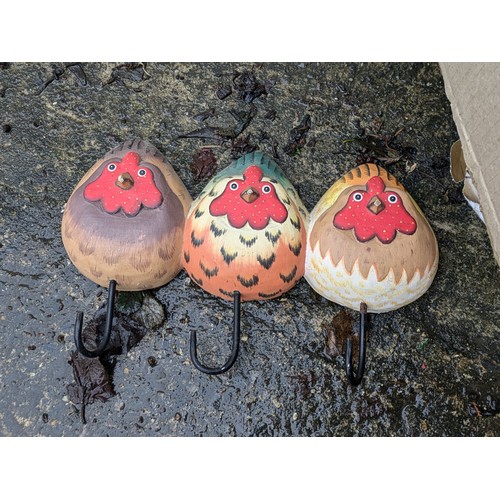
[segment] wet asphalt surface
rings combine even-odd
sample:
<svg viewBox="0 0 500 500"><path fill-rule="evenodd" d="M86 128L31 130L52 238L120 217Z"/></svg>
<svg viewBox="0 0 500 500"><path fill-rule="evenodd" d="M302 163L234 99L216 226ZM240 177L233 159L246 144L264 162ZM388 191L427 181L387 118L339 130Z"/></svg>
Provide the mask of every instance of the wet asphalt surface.
<svg viewBox="0 0 500 500"><path fill-rule="evenodd" d="M437 64L314 64L310 63L218 64L25 63L0 65L0 436L498 436L500 270L493 257L486 229L464 200L449 174L449 148L458 137ZM423 297L402 309L370 317L367 363L363 384L354 388L347 382L343 366L344 333L332 326L344 309L314 293L303 278L291 291L276 300L242 305L242 340L239 358L231 370L217 377L197 372L189 360L189 334L197 330L202 359L208 364L217 364L228 355L232 315L231 304L209 295L192 283L183 271L164 287L141 294L118 294L117 331L134 332L127 352L108 355L103 361L108 385L85 408L85 423L74 391L75 378L70 361L74 346L72 331L77 311L83 311L89 325L106 299L106 291L79 274L65 253L60 236L61 211L76 183L100 156L124 140L138 136L153 143L171 162L193 197L197 196L213 173L227 166L234 157L256 148L275 156L310 211L326 189L347 170L368 159L383 165L404 184L429 219L440 246L440 266L432 287ZM203 167L196 158L207 145L218 163ZM346 311L356 324L357 313Z"/></svg>

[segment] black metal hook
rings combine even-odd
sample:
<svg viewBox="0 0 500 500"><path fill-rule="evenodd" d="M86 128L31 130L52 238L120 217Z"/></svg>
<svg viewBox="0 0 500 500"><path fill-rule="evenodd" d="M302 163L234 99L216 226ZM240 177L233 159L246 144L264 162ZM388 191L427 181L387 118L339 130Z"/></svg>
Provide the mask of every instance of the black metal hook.
<svg viewBox="0 0 500 500"><path fill-rule="evenodd" d="M355 371L352 365L352 339L348 337L347 341L345 359L345 369L347 377L350 383L355 386L359 385L361 382L364 374L366 349L365 319L367 312L367 304L363 302L360 305L360 321L359 344L358 367Z"/></svg>
<svg viewBox="0 0 500 500"><path fill-rule="evenodd" d="M111 280L108 289L108 300L106 314L106 321L104 334L97 347L94 351L89 351L84 345L82 336L83 312L78 312L75 324L74 336L77 349L81 354L87 357L92 358L100 356L102 354L108 343L111 335L112 324L114 311L114 305L116 284L116 280Z"/></svg>
<svg viewBox="0 0 500 500"><path fill-rule="evenodd" d="M240 333L240 309L241 295L239 291L234 291L233 298L234 299L233 306L234 313L233 328L233 343L231 353L229 359L219 368L211 368L204 365L198 360L197 353L197 337L196 332L191 332L190 343L190 354L191 360L195 367L204 373L211 375L216 375L221 374L229 370L236 360L239 351Z"/></svg>

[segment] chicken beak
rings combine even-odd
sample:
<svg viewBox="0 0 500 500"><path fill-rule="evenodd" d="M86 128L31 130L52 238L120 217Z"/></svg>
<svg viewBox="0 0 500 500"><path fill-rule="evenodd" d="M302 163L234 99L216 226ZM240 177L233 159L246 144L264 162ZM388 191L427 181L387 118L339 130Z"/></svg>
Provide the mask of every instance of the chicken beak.
<svg viewBox="0 0 500 500"><path fill-rule="evenodd" d="M248 203L252 203L258 199L259 197L259 193L254 189L250 187L241 193L241 197L244 201Z"/></svg>
<svg viewBox="0 0 500 500"><path fill-rule="evenodd" d="M371 199L368 204L367 207L370 211L376 215L380 213L383 209L384 210L385 206L378 196L374 195Z"/></svg>
<svg viewBox="0 0 500 500"><path fill-rule="evenodd" d="M121 189L126 190L127 190L131 189L134 185L134 181L131 175L127 172L120 174L115 183L115 185Z"/></svg>

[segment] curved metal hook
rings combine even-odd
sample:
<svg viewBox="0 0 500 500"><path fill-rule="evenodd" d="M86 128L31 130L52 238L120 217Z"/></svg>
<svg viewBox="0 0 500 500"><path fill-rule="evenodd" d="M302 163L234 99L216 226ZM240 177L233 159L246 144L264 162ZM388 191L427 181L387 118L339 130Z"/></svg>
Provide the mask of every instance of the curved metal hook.
<svg viewBox="0 0 500 500"><path fill-rule="evenodd" d="M241 295L239 291L234 291L233 298L234 298L233 307L234 312L233 329L233 343L231 353L229 359L219 368L213 368L205 366L198 360L197 353L197 337L196 332L191 332L190 343L190 355L192 363L196 368L204 373L211 375L216 375L221 374L229 370L235 362L239 352L240 330L240 307Z"/></svg>
<svg viewBox="0 0 500 500"><path fill-rule="evenodd" d="M347 377L350 383L355 386L359 385L362 380L364 374L366 350L365 319L367 312L367 304L363 302L360 305L360 321L359 344L358 366L357 370L354 370L352 364L352 339L348 337L347 341L345 359L345 369Z"/></svg>
<svg viewBox="0 0 500 500"><path fill-rule="evenodd" d="M106 322L104 334L97 347L94 351L89 351L84 345L82 335L83 312L78 312L75 324L74 336L77 349L83 355L90 358L98 357L102 354L108 343L110 338L113 318L116 283L116 280L111 280L108 289L108 299L106 315Z"/></svg>

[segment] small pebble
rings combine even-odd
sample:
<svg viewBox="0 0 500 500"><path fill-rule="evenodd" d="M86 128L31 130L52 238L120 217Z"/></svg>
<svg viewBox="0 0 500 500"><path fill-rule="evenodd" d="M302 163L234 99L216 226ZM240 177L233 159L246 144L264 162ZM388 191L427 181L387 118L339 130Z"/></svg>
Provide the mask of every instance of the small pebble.
<svg viewBox="0 0 500 500"><path fill-rule="evenodd" d="M232 91L231 87L227 85L223 86L222 86L217 90L216 94L218 98L222 100L226 98L230 95L231 95Z"/></svg>

